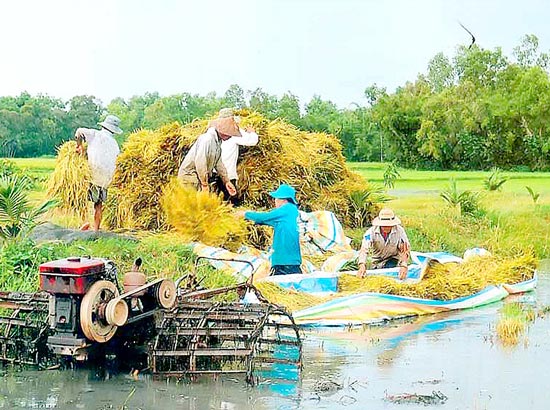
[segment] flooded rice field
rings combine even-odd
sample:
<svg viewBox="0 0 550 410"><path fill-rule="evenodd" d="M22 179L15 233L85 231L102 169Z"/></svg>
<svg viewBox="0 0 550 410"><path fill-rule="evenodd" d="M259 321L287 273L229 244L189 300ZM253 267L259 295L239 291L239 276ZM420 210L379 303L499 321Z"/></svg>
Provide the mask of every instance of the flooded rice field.
<svg viewBox="0 0 550 410"><path fill-rule="evenodd" d="M423 409L427 408L450 409L548 409L550 401L550 382L548 378L550 359L550 314L542 314L542 307L550 305L550 264L546 264L540 275L538 289L531 293L509 298L504 301L476 309L391 322L357 329L312 329L304 331L304 366L299 380L290 373L287 380L269 377L256 387L247 386L243 379L228 377L201 380L194 383L159 380L140 374L122 374L104 370L52 371L37 371L0 368L0 409L269 409ZM515 347L504 347L497 338L496 327L502 305L512 301L528 305L541 312Z"/></svg>

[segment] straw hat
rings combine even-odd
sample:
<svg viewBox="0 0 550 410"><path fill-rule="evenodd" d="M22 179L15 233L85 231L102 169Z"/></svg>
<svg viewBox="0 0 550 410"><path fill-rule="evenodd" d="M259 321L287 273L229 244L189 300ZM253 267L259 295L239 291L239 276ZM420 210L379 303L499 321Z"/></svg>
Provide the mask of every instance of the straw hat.
<svg viewBox="0 0 550 410"><path fill-rule="evenodd" d="M236 122L233 117L227 117L223 118L218 118L209 122L209 127L214 127L219 133L227 135L236 137L240 137L241 135L239 128Z"/></svg>
<svg viewBox="0 0 550 410"><path fill-rule="evenodd" d="M380 210L379 214L372 222L372 226L394 226L401 224L400 218L396 217L394 213L390 208L384 208Z"/></svg>
<svg viewBox="0 0 550 410"><path fill-rule="evenodd" d="M117 116L113 115L108 115L103 122L100 122L99 125L100 125L109 131L116 134L122 134L123 130L119 127L120 123L120 119Z"/></svg>
<svg viewBox="0 0 550 410"><path fill-rule="evenodd" d="M287 184L281 184L276 191L273 191L269 193L270 196L277 199L286 199L295 204L296 205L298 205L296 198L296 192L294 188Z"/></svg>

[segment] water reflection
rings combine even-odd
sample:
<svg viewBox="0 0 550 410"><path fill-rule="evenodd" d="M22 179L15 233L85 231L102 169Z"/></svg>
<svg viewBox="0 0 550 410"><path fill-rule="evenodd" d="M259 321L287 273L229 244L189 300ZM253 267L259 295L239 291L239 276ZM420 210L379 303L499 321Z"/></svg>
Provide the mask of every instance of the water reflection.
<svg viewBox="0 0 550 410"><path fill-rule="evenodd" d="M547 359L550 355L549 332L549 318L537 318L528 330L529 344L505 350L491 340L501 305L511 300L532 306L550 305L550 280L548 274L540 273L538 289L530 294L515 296L502 302L475 309L390 322L382 325L350 329L318 329L304 332L304 367L301 379L283 366L273 366L271 374L264 374L263 381L258 387L249 387L241 378L221 377L216 380L204 379L197 383L178 382L174 380L159 381L140 374L136 379L126 374L113 374L106 370L82 371L39 371L0 370L0 409L118 409L125 403L128 409L294 409L331 409L396 408L383 399L388 395L407 393L430 394L436 389L449 398L439 409L547 409L550 396L547 379ZM426 407L412 404L406 406L407 410Z"/></svg>

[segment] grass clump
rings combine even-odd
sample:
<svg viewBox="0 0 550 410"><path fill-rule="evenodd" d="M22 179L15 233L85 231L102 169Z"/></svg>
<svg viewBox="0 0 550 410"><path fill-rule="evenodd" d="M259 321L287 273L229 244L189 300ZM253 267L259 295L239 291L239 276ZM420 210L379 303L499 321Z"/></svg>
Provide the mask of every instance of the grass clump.
<svg viewBox="0 0 550 410"><path fill-rule="evenodd" d="M504 305L500 312L500 317L496 327L497 337L504 346L514 346L518 344L528 327L529 323L533 322L536 316L535 311L531 308L523 306L519 303L513 302Z"/></svg>

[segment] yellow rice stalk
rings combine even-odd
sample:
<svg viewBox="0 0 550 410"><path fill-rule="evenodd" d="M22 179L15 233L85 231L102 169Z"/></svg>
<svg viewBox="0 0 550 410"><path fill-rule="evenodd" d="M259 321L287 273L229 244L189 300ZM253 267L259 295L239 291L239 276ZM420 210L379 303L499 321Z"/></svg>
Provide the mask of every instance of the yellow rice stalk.
<svg viewBox="0 0 550 410"><path fill-rule="evenodd" d="M521 336L523 335L527 327L526 323L519 318L515 318L505 318L498 321L496 329L498 337L501 342L504 346L514 346L518 344Z"/></svg>
<svg viewBox="0 0 550 410"><path fill-rule="evenodd" d="M286 289L274 283L265 281L255 283L255 286L268 301L285 307L292 312L307 308L328 301L328 298L317 297L309 294Z"/></svg>
<svg viewBox="0 0 550 410"><path fill-rule="evenodd" d="M194 189L181 184L175 179L168 184L161 199L161 204L166 216L168 224L174 228L182 237L184 241L189 242L198 241L211 246L220 246L235 250L242 243L246 230L247 223L241 218L237 218L232 207L223 202L219 196L206 192L198 192Z"/></svg>
<svg viewBox="0 0 550 410"><path fill-rule="evenodd" d="M83 218L88 208L89 203L87 199L87 195L91 179L90 169L85 155L81 155L76 152L76 141L70 141L65 143L58 148L58 152L55 169L48 182L48 189L47 193L48 197L56 197L59 201L59 207L64 210L76 213Z"/></svg>

